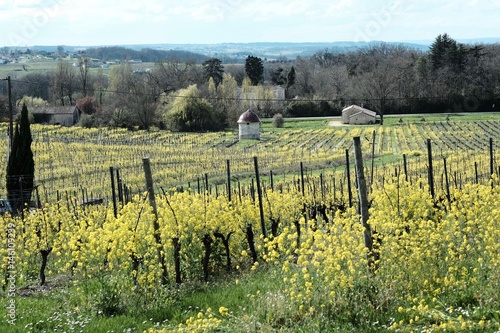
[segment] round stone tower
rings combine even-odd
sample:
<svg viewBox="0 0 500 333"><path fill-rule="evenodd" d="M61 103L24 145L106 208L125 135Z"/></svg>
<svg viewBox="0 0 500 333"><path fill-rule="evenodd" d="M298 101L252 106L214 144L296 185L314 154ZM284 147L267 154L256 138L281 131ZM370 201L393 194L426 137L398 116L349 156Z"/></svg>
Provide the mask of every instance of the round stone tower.
<svg viewBox="0 0 500 333"><path fill-rule="evenodd" d="M242 114L237 122L239 126L239 139L253 139L260 140L260 124L261 122L258 116L253 112L248 110Z"/></svg>

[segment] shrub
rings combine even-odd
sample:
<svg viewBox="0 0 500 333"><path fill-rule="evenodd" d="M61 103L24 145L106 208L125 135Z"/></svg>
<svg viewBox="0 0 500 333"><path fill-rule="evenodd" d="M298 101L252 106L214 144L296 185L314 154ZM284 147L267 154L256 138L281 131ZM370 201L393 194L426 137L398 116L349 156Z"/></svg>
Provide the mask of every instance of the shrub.
<svg viewBox="0 0 500 333"><path fill-rule="evenodd" d="M91 115L97 112L97 100L93 97L87 96L77 100L76 105L79 109L79 110L85 114Z"/></svg>
<svg viewBox="0 0 500 333"><path fill-rule="evenodd" d="M317 104L315 102L311 101L294 101L288 105L286 109L286 113L288 116L297 117L311 117L318 116L319 113Z"/></svg>
<svg viewBox="0 0 500 333"><path fill-rule="evenodd" d="M274 115L272 121L273 126L277 128L282 128L284 125L284 119L282 114L280 113L278 113Z"/></svg>
<svg viewBox="0 0 500 333"><path fill-rule="evenodd" d="M99 127L99 122L97 118L93 115L83 114L80 119L79 124L81 126L87 128Z"/></svg>

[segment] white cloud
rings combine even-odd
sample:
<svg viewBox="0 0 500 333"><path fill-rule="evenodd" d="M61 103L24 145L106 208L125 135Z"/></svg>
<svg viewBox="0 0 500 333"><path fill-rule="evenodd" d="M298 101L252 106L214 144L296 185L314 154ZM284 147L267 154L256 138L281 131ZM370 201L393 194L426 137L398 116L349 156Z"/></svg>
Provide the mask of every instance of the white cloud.
<svg viewBox="0 0 500 333"><path fill-rule="evenodd" d="M446 2L400 0L385 1L341 0L185 0L181 2L170 0L107 0L22 0L10 1L0 0L0 20L5 28L0 37L0 46L9 44L9 36L16 35L22 37L22 42L30 44L62 44L58 41L85 41L91 44L114 43L111 41L129 39L131 43L140 43L146 39L167 43L171 41L188 43L210 41L300 41L321 40L325 41L350 40L357 38L392 40L425 39L433 38L440 33L447 32L454 38L488 37L498 35L500 25L496 16L500 8L500 0L450 0Z"/></svg>
<svg viewBox="0 0 500 333"><path fill-rule="evenodd" d="M326 10L325 10L323 15L326 17L333 18L344 17L348 15L352 15L355 14L355 13L352 7L352 0L341 0L341 1L326 6Z"/></svg>

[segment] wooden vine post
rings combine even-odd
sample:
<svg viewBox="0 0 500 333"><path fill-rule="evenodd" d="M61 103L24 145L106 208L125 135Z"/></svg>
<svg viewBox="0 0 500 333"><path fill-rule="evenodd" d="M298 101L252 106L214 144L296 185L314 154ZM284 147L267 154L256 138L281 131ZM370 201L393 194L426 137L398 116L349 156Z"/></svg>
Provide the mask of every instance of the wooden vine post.
<svg viewBox="0 0 500 333"><path fill-rule="evenodd" d="M348 195L348 199L349 207L352 207L352 192L351 188L350 171L349 152L349 150L347 149L345 150L346 164L346 173L347 177Z"/></svg>
<svg viewBox="0 0 500 333"><path fill-rule="evenodd" d="M160 227L158 221L158 214L153 185L153 181L151 169L150 162L149 158L145 157L143 160L143 166L145 175L146 183L146 187L148 191L149 197L149 202L153 210L153 213L155 217L153 224L154 232L154 236L158 253L159 263L161 267L162 271L162 284L166 285L168 280L168 276L167 269L164 256L162 249L162 245Z"/></svg>
<svg viewBox="0 0 500 333"><path fill-rule="evenodd" d="M304 175L304 171L303 162L300 162L300 169L301 185L301 191L303 198L305 195L305 186Z"/></svg>
<svg viewBox="0 0 500 333"><path fill-rule="evenodd" d="M451 209L451 198L449 181L448 174L446 159L447 158L443 157L444 169L445 182L446 190L446 195L449 207L450 211Z"/></svg>
<svg viewBox="0 0 500 333"><path fill-rule="evenodd" d="M110 169L111 183L112 190L112 194L113 208L114 217L117 218L117 208L116 195L115 182L114 173L114 169L111 165Z"/></svg>
<svg viewBox="0 0 500 333"><path fill-rule="evenodd" d="M431 140L427 138L428 163L428 180L430 191L430 193L433 199L435 198L434 183L433 167L432 162L432 155Z"/></svg>
<svg viewBox="0 0 500 333"><path fill-rule="evenodd" d="M407 161L406 154L403 154L403 164L405 177L405 181L408 182L408 176Z"/></svg>
<svg viewBox="0 0 500 333"><path fill-rule="evenodd" d="M123 184L122 179L121 180L119 168L116 169L116 174L118 190L118 201L120 202L121 206L122 209L124 205Z"/></svg>
<svg viewBox="0 0 500 333"><path fill-rule="evenodd" d="M262 190L260 180L257 156L254 156L254 164L256 179L257 191L259 203L260 221L261 225L262 233L265 239L267 237L267 233L265 225L264 215L262 197Z"/></svg>
<svg viewBox="0 0 500 333"><path fill-rule="evenodd" d="M368 251L369 255L368 262L371 269L375 263L375 255L373 251L373 244L371 228L370 224L368 223L369 215L368 207L367 186L365 177L364 172L362 156L360 137L354 137L353 140L355 155L355 164L359 198L360 209L362 224L364 228L363 236L364 244Z"/></svg>
<svg viewBox="0 0 500 333"><path fill-rule="evenodd" d="M231 192L231 179L230 164L230 160L228 159L226 160L227 168L227 185L228 201L230 202L232 201Z"/></svg>
<svg viewBox="0 0 500 333"><path fill-rule="evenodd" d="M371 189L373 185L374 173L374 167L375 145L376 131L374 130L372 134L372 149L371 154L372 154L371 158L371 162L370 179L370 189Z"/></svg>
<svg viewBox="0 0 500 333"><path fill-rule="evenodd" d="M209 186L208 177L208 173L206 173L204 174L205 184L205 193L208 194L209 194Z"/></svg>
<svg viewBox="0 0 500 333"><path fill-rule="evenodd" d="M475 178L475 184L478 184L479 183L478 172L478 163L476 162L474 162Z"/></svg>
<svg viewBox="0 0 500 333"><path fill-rule="evenodd" d="M489 144L490 168L490 178L493 177L494 171L494 157L493 142L493 138L490 138L489 140Z"/></svg>
<svg viewBox="0 0 500 333"><path fill-rule="evenodd" d="M270 172L270 183L271 191L274 192L274 188L273 173L271 169Z"/></svg>

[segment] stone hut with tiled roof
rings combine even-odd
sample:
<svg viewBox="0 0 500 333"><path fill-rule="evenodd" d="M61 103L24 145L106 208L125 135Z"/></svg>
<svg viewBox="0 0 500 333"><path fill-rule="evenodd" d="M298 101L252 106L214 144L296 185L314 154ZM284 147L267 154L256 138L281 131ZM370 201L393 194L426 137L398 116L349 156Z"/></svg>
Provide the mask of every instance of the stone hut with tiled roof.
<svg viewBox="0 0 500 333"><path fill-rule="evenodd" d="M54 107L48 106L38 106L33 108L29 110L33 115L35 123L68 126L72 126L76 124L80 119L81 115L81 111L75 106L58 106Z"/></svg>
<svg viewBox="0 0 500 333"><path fill-rule="evenodd" d="M376 121L376 112L367 109L357 105L352 105L347 107L342 110L342 120L344 124L354 124L358 125L363 124L374 124Z"/></svg>
<svg viewBox="0 0 500 333"><path fill-rule="evenodd" d="M239 139L251 139L260 140L260 125L261 121L257 114L251 111L252 110L248 110L242 114L239 118L237 122L239 127Z"/></svg>

